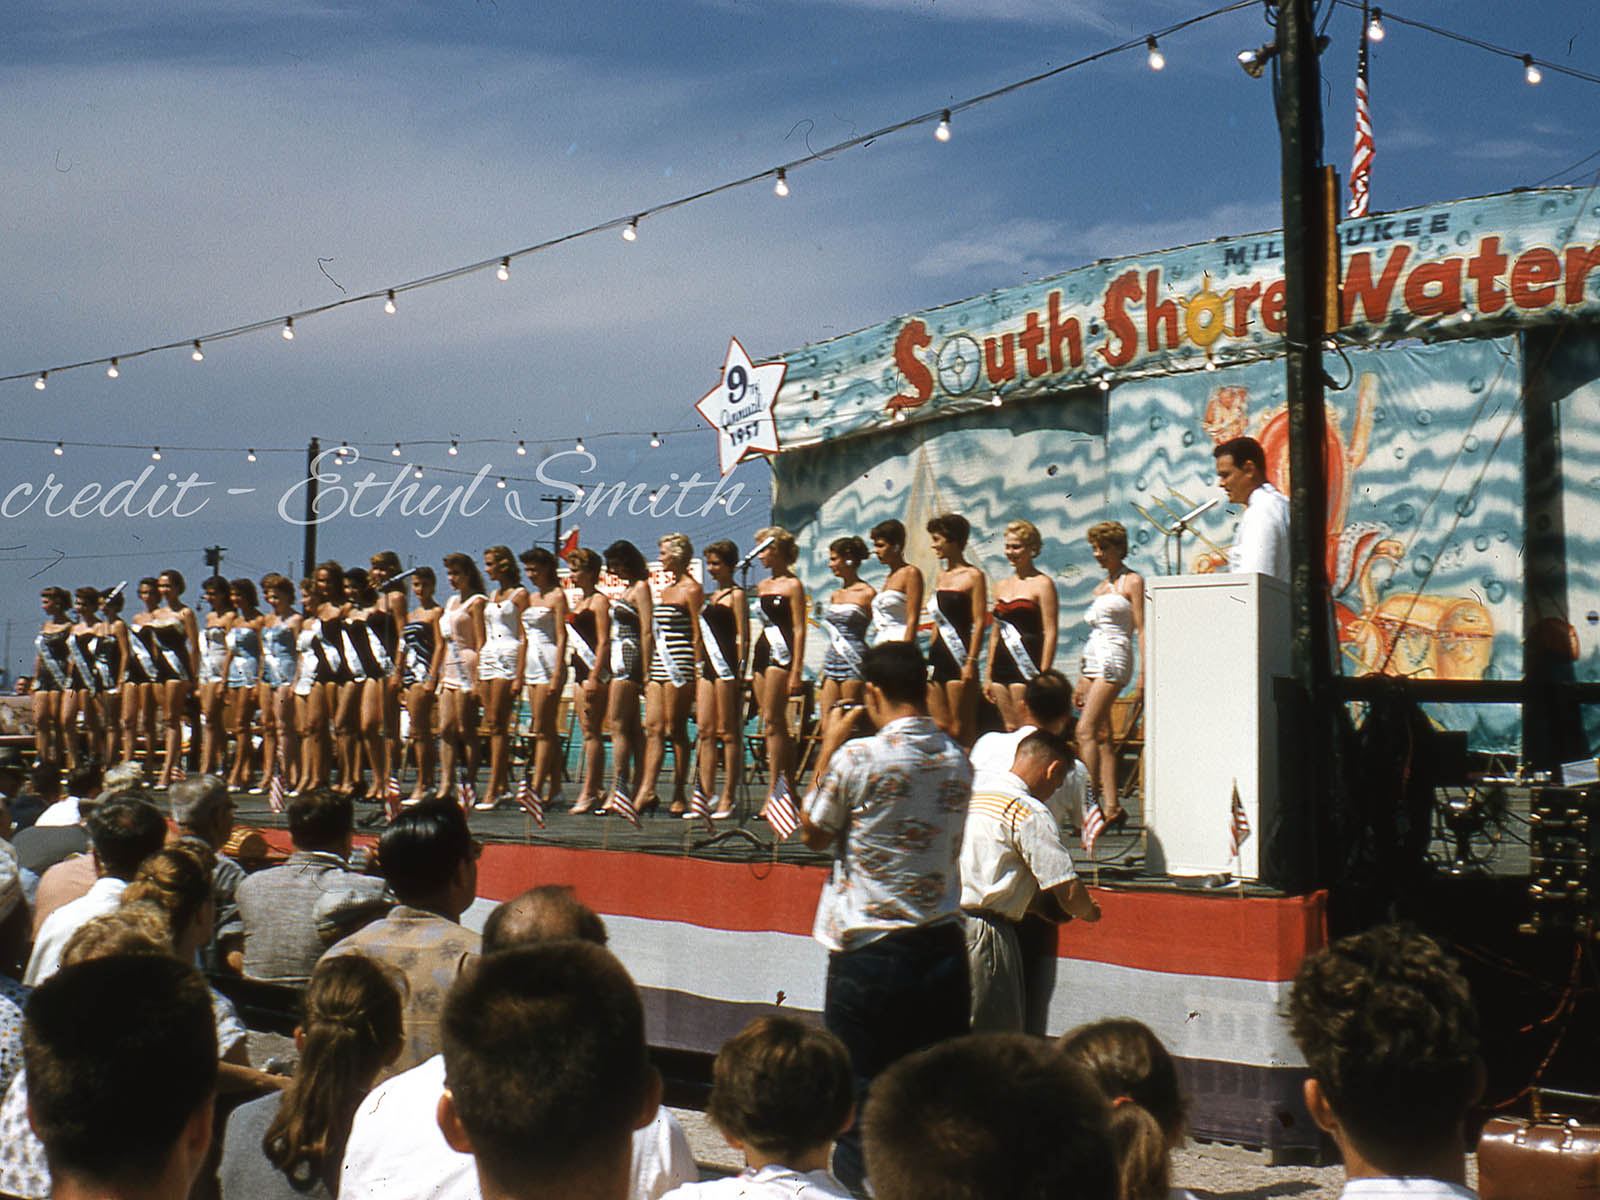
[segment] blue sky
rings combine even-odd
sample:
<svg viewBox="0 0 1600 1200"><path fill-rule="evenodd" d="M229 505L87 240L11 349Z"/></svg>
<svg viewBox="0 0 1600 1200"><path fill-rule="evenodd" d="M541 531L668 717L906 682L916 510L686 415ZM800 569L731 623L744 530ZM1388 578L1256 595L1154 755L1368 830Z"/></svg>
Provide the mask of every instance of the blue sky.
<svg viewBox="0 0 1600 1200"><path fill-rule="evenodd" d="M8 101L0 115L6 270L0 277L0 376L117 354L301 310L501 254L658 205L1033 74L1205 11L1187 0L663 0L650 4L432 0L428 3L88 3L18 10L0 47ZM207 504L191 516L46 517L41 502L0 529L12 671L26 664L40 585L108 584L175 565L198 583L204 545L224 544L228 575L297 566L303 533L278 514L312 436L357 444L383 483L397 474L393 442L447 488L488 465L482 512L451 512L430 537L399 517L333 517L319 529L319 554L357 562L381 546L431 564L451 550L549 540L550 530L510 520L494 478L531 474L537 457L587 437L596 480L662 485L717 470L710 432L672 435L651 450L649 433L697 427L693 404L714 383L731 334L758 359L902 314L1115 255L1277 226L1279 157L1268 82L1247 79L1233 55L1271 37L1258 5L1164 38L1167 69L1152 73L1141 51L1098 62L960 115L946 145L922 125L792 172L786 200L764 182L645 220L633 245L610 230L515 262L505 284L490 271L400 296L394 317L375 302L300 321L292 344L270 331L208 345L204 363L175 350L125 363L114 382L97 366L3 385L7 436L128 444L115 451L0 443L0 496L53 472L66 491L133 478L147 467L208 482ZM1530 88L1516 63L1392 23L1373 60L1374 207L1387 209L1534 184L1600 148L1600 87L1552 73ZM1600 14L1577 0L1510 7L1487 0L1402 0L1392 11L1592 72L1600 71ZM699 541L760 525L769 473L757 462L732 475L752 505L738 516L582 518L586 543L684 529ZM1334 11L1324 63L1328 161L1348 168L1357 13ZM525 514L548 514L539 483L521 483ZM462 438L461 455L409 443ZM1554 180L1592 180L1600 159ZM243 460L243 446L292 450Z"/></svg>

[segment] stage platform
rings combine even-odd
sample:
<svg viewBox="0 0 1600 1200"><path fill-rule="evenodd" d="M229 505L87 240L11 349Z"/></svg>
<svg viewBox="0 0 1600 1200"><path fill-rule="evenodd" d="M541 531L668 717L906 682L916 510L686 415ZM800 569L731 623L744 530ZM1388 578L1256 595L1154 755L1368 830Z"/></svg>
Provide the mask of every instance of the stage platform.
<svg viewBox="0 0 1600 1200"><path fill-rule="evenodd" d="M809 934L829 858L804 849L796 835L775 847L773 830L755 818L707 826L663 814L644 817L638 830L620 818L548 813L543 830L517 809L471 814L472 827L484 842L476 902L465 921L479 925L493 905L537 884L565 883L606 919L612 948L637 979L645 999L652 1045L708 1054L757 1015L781 1010L821 1021L827 953ZM1192 1099L1190 1128L1196 1137L1262 1148L1279 1157L1301 1157L1321 1143L1299 1099L1303 1065L1280 1016L1297 965L1325 940L1325 896L1288 896L1258 887L1205 890L1140 875L1142 833L1131 821L1127 832L1102 836L1093 863L1071 842L1105 916L1099 924L1072 923L1056 931L1044 1026L1050 1035L1104 1017L1132 1016L1152 1026L1176 1056ZM237 828L259 828L275 855L289 850L284 820L268 810L264 797L238 795ZM358 819L379 811L363 803Z"/></svg>

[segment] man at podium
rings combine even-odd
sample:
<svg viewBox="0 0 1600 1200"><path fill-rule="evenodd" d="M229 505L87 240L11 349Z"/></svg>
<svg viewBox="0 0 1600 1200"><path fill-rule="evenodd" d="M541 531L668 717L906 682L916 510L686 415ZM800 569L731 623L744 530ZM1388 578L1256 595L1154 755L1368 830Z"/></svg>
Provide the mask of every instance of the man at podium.
<svg viewBox="0 0 1600 1200"><path fill-rule="evenodd" d="M1214 449L1219 484L1231 503L1246 506L1228 554L1229 573L1261 573L1286 582L1290 579L1288 538L1289 514L1287 499L1267 480L1264 450L1259 442L1247 435L1220 442Z"/></svg>

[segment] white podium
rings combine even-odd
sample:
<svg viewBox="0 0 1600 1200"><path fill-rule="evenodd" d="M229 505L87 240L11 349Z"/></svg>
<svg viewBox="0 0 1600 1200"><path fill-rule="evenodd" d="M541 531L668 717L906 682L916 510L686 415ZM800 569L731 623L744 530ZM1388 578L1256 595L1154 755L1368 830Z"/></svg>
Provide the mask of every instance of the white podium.
<svg viewBox="0 0 1600 1200"><path fill-rule="evenodd" d="M1148 831L1147 866L1156 874L1203 875L1229 871L1244 880L1257 879L1264 831L1276 814L1277 722L1272 680L1290 670L1291 624L1288 584L1261 574L1203 574L1154 578L1147 581L1146 633L1150 658L1146 678L1144 819ZM1235 784L1251 830L1236 863L1229 850L1231 800Z"/></svg>

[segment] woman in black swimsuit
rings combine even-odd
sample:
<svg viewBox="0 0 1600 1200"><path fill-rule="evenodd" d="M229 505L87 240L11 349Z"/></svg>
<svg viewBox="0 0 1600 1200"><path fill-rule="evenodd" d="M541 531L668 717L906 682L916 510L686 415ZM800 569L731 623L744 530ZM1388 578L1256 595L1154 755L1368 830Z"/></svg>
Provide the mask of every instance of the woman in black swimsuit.
<svg viewBox="0 0 1600 1200"><path fill-rule="evenodd" d="M804 691L803 671L807 622L807 601L804 586L791 569L799 551L792 535L780 526L758 530L757 539L771 541L761 553L760 562L772 573L758 585L758 598L765 626L756 644L752 676L762 714L769 775L773 789L783 788L794 796L794 739L788 723L788 700Z"/></svg>
<svg viewBox="0 0 1600 1200"><path fill-rule="evenodd" d="M734 542L723 540L708 545L704 551L706 569L716 588L701 608L700 635L701 664L696 708L698 787L708 799L715 791L719 756L723 765L724 786L712 815L715 820L733 817L735 797L742 773L743 670L748 643L748 611L745 591L733 582L739 553Z"/></svg>
<svg viewBox="0 0 1600 1200"><path fill-rule="evenodd" d="M579 548L567 556L573 583L581 593L568 618L568 638L583 745L581 791L571 811L577 815L594 811L602 800L605 759L603 731L609 695L610 629L609 601L597 588L603 561L593 549Z"/></svg>
<svg viewBox="0 0 1600 1200"><path fill-rule="evenodd" d="M987 581L983 572L963 558L971 530L968 521L958 514L942 514L926 523L934 552L946 565L936 578L934 598L928 609L935 623L930 652L930 686L928 692L930 715L953 738L968 748L975 739L979 673L978 666L987 602Z"/></svg>
<svg viewBox="0 0 1600 1200"><path fill-rule="evenodd" d="M996 582L994 615L984 679L984 695L998 707L1007 730L1016 729L1023 721L1022 699L1028 681L1052 667L1058 635L1058 597L1053 580L1033 565L1043 543L1037 528L1027 520L1016 520L1005 526L1004 551L1016 574Z"/></svg>
<svg viewBox="0 0 1600 1200"><path fill-rule="evenodd" d="M157 790L169 787L183 753L183 724L200 657L198 620L193 610L182 602L185 579L177 570L166 570L158 576L159 605L150 615L149 625L153 630L158 653L156 660L158 685L165 729L165 753L156 783Z"/></svg>
<svg viewBox="0 0 1600 1200"><path fill-rule="evenodd" d="M61 765L63 761L63 714L64 700L71 690L71 657L68 645L73 625L68 609L71 602L70 594L61 587L47 587L41 591L41 605L46 617L35 640L36 654L34 669L33 702L37 759L41 765Z"/></svg>

